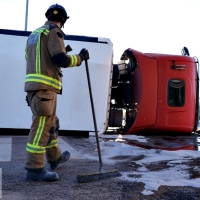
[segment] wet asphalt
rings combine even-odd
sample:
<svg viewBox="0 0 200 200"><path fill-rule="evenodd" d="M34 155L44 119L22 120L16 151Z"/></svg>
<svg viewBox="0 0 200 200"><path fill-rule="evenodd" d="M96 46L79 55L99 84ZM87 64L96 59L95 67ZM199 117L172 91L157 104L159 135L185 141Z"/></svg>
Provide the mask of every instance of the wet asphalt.
<svg viewBox="0 0 200 200"><path fill-rule="evenodd" d="M74 157L70 159L67 163L62 164L58 170L56 170L59 176L59 181L50 182L25 181L26 171L24 168L25 160L25 149L27 140L27 136L9 136L12 140L11 159L8 161L0 161L0 168L2 168L2 199L5 200L47 200L45 199L52 200L54 199L59 200L63 199L76 200L84 200L88 199L101 200L105 199L108 200L116 200L120 199L135 200L159 199L166 200L181 199L185 200L190 199L200 199L200 193L192 188L190 189L182 187L178 188L166 187L162 188L161 194L155 191L155 195L146 196L142 194L144 187L144 183L140 182L132 182L120 179L116 177L102 179L97 181L93 181L85 183L78 183L77 178L77 174L99 172L99 164L98 160L94 160L83 158L84 153L89 154L93 154L96 148L96 143L89 141L89 138L66 136L61 136L62 140L68 143L71 147L75 149L77 154L74 153ZM124 162L121 162L118 166L103 165L105 171L115 169L119 169L119 171L129 171L134 170ZM0 139L3 138L8 137L6 136L1 136ZM45 168L49 169L48 163Z"/></svg>

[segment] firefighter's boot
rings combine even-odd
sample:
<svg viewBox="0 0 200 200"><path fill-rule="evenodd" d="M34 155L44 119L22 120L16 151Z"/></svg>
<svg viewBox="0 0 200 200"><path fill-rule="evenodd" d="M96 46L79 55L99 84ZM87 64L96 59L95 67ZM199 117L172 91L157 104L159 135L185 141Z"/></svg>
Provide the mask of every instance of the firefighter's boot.
<svg viewBox="0 0 200 200"><path fill-rule="evenodd" d="M61 164L69 160L70 156L70 153L68 151L64 151L66 152L63 152L59 158L55 161L51 162L49 162L50 164L50 169L52 170L56 170L60 165Z"/></svg>
<svg viewBox="0 0 200 200"><path fill-rule="evenodd" d="M55 172L51 172L45 169L27 169L27 171L26 180L35 181L55 181L59 179L59 177L57 173Z"/></svg>

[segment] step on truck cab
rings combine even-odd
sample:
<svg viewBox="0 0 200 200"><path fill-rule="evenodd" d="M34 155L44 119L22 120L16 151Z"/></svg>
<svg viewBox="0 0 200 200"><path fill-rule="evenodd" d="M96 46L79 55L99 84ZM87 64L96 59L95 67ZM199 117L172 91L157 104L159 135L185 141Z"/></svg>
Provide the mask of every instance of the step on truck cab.
<svg viewBox="0 0 200 200"><path fill-rule="evenodd" d="M171 133L188 133L195 132L198 126L199 98L198 59L185 55L176 55L153 53L144 53L131 49L127 49L123 54L119 63L113 65L112 83L109 120L107 133L116 132L124 134L130 134L140 132L151 132L162 133L166 132Z"/></svg>

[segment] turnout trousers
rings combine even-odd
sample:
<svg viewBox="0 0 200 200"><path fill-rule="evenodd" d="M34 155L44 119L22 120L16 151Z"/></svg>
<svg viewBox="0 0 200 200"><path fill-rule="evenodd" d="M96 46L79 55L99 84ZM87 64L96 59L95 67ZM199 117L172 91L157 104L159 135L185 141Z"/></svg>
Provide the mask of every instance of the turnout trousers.
<svg viewBox="0 0 200 200"><path fill-rule="evenodd" d="M32 125L31 125L26 148L26 162L25 169L39 169L44 168L45 162L45 155L48 163L57 160L61 156L61 152L60 148L58 144L58 138L59 120L56 115L57 97L57 93L52 91L44 90L38 90L40 91L27 92L28 101L32 112Z"/></svg>

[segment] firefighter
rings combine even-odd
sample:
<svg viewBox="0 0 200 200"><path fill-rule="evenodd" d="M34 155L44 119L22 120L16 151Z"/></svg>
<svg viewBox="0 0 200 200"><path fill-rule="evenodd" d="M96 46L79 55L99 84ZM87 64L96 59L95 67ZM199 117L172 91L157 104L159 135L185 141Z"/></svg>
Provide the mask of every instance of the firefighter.
<svg viewBox="0 0 200 200"><path fill-rule="evenodd" d="M32 113L32 124L30 128L26 150L26 161L25 168L27 171L26 178L27 180L46 181L51 181L58 180L59 176L56 172L45 169L45 155L47 161L50 165L50 169L54 170L58 168L60 164L66 162L70 157L70 153L66 151L62 153L58 143L58 138L59 120L56 113L57 94L62 94L62 73L61 68L80 66L83 60L89 59L89 54L88 50L84 48L76 55L71 55L67 54L64 44L64 37L65 35L61 29L69 17L64 7L58 4L54 4L48 8L45 14L47 20L44 25L32 32L27 40L25 51L26 63L25 93L27 92L26 98L27 102L31 109Z"/></svg>

